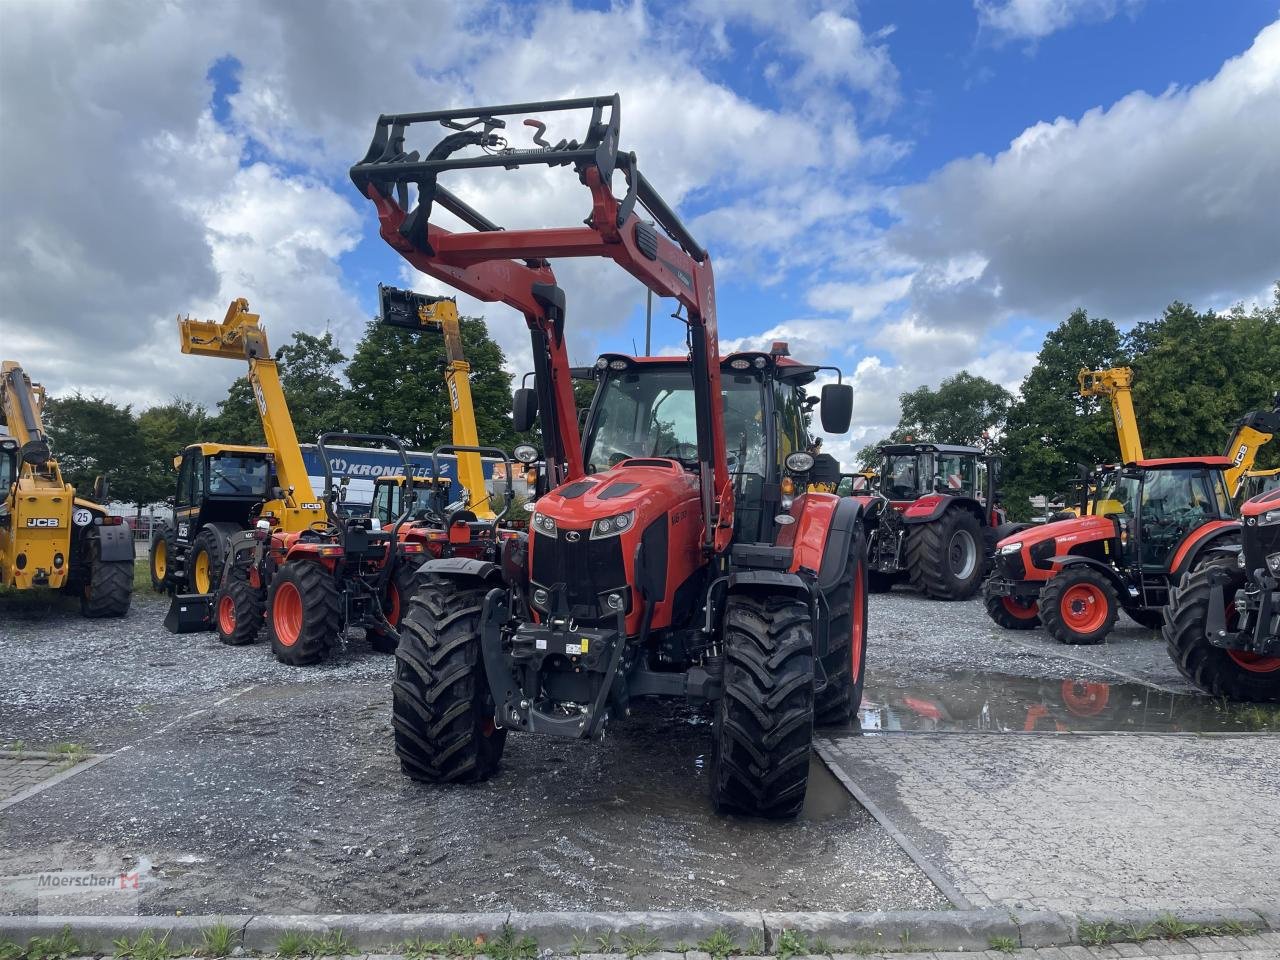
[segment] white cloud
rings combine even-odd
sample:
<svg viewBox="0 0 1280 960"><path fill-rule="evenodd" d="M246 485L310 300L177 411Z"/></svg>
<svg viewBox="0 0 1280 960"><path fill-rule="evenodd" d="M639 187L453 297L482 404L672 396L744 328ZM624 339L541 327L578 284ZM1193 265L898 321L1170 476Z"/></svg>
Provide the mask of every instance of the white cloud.
<svg viewBox="0 0 1280 960"><path fill-rule="evenodd" d="M1080 22L1098 22L1112 19L1123 10L1132 15L1142 4L1144 0L973 0L980 24L1010 38L1037 40Z"/></svg>

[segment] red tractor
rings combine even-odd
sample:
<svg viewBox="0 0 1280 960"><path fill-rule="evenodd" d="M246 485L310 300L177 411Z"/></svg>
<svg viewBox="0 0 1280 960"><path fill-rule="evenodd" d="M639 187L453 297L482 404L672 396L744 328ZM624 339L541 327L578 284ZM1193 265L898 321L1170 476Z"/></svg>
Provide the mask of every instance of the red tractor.
<svg viewBox="0 0 1280 960"><path fill-rule="evenodd" d="M933 599L962 600L972 597L981 586L995 542L1013 527L1001 530L1007 519L995 487L1000 462L978 447L908 442L880 446L881 466L877 492L854 492L863 504L868 546L869 586L873 592L889 591L895 583L906 580L916 589Z"/></svg>
<svg viewBox="0 0 1280 960"><path fill-rule="evenodd" d="M1238 526L1224 476L1233 461L1224 457L1184 457L1143 460L1098 474L1092 514L1022 529L998 542L995 569L984 589L985 608L994 621L1007 629L1031 629L1042 623L1055 639L1064 644L1096 644L1105 641L1122 609L1139 625L1159 629L1171 588L1206 559L1212 549L1238 539Z"/></svg>
<svg viewBox="0 0 1280 960"><path fill-rule="evenodd" d="M1280 702L1280 489L1267 492L1246 502L1241 509L1241 543L1221 546L1210 552L1207 562L1192 572L1174 589L1164 616L1163 635L1172 658L1184 676L1211 695L1235 700Z"/></svg>
<svg viewBox="0 0 1280 960"><path fill-rule="evenodd" d="M719 355L711 258L637 169L635 155L618 151L619 98L615 96L381 117L367 156L350 171L357 188L376 205L383 238L416 268L482 300L507 303L522 313L531 332L536 386L515 392L516 429L540 425L547 491L536 501L527 531L505 541L500 563L459 557L427 561L403 628L392 698L396 748L405 774L430 783L486 780L497 770L509 731L596 741L642 697L671 698L714 707L711 789L716 809L770 817L794 817L805 800L814 723L848 721L860 701L865 653L866 579L859 503L830 493L809 493L805 387L819 370L776 351ZM594 365L598 388L581 433L564 335L567 301L548 260L553 257L603 257L614 261L659 296L677 299L687 328L687 358L604 356ZM462 168L515 168L527 165L572 166L592 200L585 226L504 231L437 183L439 175ZM537 116L524 121L536 130L533 146L512 147L502 134L508 117L590 110L583 140L548 142ZM848 430L853 389L840 382L822 387L821 418L828 433ZM427 122L449 130L424 158L404 148L406 129ZM434 207L444 207L470 229L452 233L431 220ZM620 200L610 186L619 171L628 188Z"/></svg>

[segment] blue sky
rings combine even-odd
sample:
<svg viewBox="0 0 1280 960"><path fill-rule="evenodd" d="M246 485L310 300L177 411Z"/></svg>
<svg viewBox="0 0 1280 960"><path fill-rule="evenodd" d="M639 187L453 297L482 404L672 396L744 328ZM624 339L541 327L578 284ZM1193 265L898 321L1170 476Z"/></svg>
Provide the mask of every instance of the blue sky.
<svg viewBox="0 0 1280 960"><path fill-rule="evenodd" d="M832 449L849 451L893 426L897 394L967 368L1016 388L1046 331L1077 305L1126 323L1153 315L1175 297L1211 307L1264 296L1280 275L1280 31L1275 0L1210 4L1185 0L718 0L530 3L511 0L324 1L308 4L142 4L106 12L95 5L6 4L0 34L0 108L41 140L40 152L11 137L0 143L2 202L13 227L0 242L0 322L12 347L52 390L82 389L141 406L181 393L212 404L239 370L177 355L174 314L221 315L230 296L248 296L278 344L294 329L331 329L349 351L374 307L378 281L442 289L412 272L377 236L371 207L346 180L379 112L621 91L623 144L711 250L717 268L721 339L730 347L788 338L797 354L844 367L858 390L855 430ZM616 269L585 263L557 265L569 298L573 359L643 343L643 293ZM582 218L585 191L563 171L559 180L474 177L454 186L496 220L515 225L574 224ZM463 300L464 309L485 315L516 370L529 366L523 325L509 310ZM654 345L678 346L680 329L658 308ZM45 50L84 50L64 72L52 69ZM100 348L82 350L89 330ZM50 121L76 115L77 127Z"/></svg>

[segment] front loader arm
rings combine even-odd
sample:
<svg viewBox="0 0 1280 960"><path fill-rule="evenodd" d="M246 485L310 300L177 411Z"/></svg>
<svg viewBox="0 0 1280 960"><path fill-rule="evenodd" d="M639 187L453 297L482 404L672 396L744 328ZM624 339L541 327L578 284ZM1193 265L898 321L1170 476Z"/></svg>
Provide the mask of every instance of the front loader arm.
<svg viewBox="0 0 1280 960"><path fill-rule="evenodd" d="M25 470L31 468L50 469L51 451L42 419L44 388L32 382L19 364L13 361L4 361L0 366L0 403L7 432L18 443L20 467Z"/></svg>
<svg viewBox="0 0 1280 960"><path fill-rule="evenodd" d="M1235 465L1225 472L1226 481L1233 497L1239 494L1243 481L1255 464L1259 450L1273 439L1274 435L1280 432L1280 392L1273 399L1273 409L1269 411L1252 411L1239 420L1224 450L1224 455L1233 459Z"/></svg>
<svg viewBox="0 0 1280 960"><path fill-rule="evenodd" d="M724 441L713 273L710 258L636 167L635 155L618 151L619 97L614 96L380 117L366 158L351 169L352 182L376 204L382 237L416 268L484 301L506 303L523 313L532 333L544 438L551 437L546 457L562 462L555 483L583 475L582 454L563 328L565 300L547 260L556 257L600 257L611 259L659 296L675 298L685 307L695 391L706 551L719 552L727 547L733 527L733 497ZM508 169L531 164L554 166L572 165L591 195L591 211L585 226L505 231L437 184L438 175L450 170L500 167ZM593 111L585 138L551 145L540 138L546 125L534 119L524 121L538 130L533 149L512 149L496 131L506 128L505 116L585 109ZM458 132L446 135L424 158L404 151L405 130L414 123L435 122ZM429 221L436 203L462 219L473 230L454 233ZM629 189L620 201L611 190L612 174L620 168ZM480 147L485 156L453 157L463 147ZM418 186L417 204L408 204L410 183ZM654 219L649 223L636 212L637 203Z"/></svg>

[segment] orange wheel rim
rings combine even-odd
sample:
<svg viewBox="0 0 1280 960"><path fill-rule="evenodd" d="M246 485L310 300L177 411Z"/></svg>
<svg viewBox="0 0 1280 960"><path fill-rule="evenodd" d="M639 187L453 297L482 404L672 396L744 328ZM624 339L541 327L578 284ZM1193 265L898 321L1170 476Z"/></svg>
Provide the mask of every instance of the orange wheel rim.
<svg viewBox="0 0 1280 960"><path fill-rule="evenodd" d="M1252 673L1267 674L1280 670L1280 657L1271 657L1250 652L1235 650L1226 650L1228 655L1232 661L1245 670Z"/></svg>
<svg viewBox="0 0 1280 960"><path fill-rule="evenodd" d="M1061 695L1064 704L1073 715L1087 717L1096 716L1104 710L1108 704L1110 685L1105 683L1064 680L1061 686Z"/></svg>
<svg viewBox="0 0 1280 960"><path fill-rule="evenodd" d="M297 642L302 628L303 612L302 597L296 585L291 582L286 581L281 583L276 592L272 610L272 621L276 636L283 646L290 647Z"/></svg>
<svg viewBox="0 0 1280 960"><path fill-rule="evenodd" d="M1101 588L1093 584L1081 583L1069 587L1063 594L1060 605L1060 613L1065 624L1077 633L1089 634L1097 630L1106 622L1108 614L1108 604L1106 596Z"/></svg>
<svg viewBox="0 0 1280 960"><path fill-rule="evenodd" d="M1009 596L1001 597L1001 603L1005 611L1015 618L1021 620L1030 620L1038 616L1038 604L1034 601L1023 601Z"/></svg>
<svg viewBox="0 0 1280 960"><path fill-rule="evenodd" d="M864 617L866 600L864 586L865 576L861 560L855 572L851 608L850 677L855 684L859 678L859 669L864 641Z"/></svg>
<svg viewBox="0 0 1280 960"><path fill-rule="evenodd" d="M219 599L217 614L219 630L223 635L230 635L234 632L236 623L235 606L232 596L224 595Z"/></svg>
<svg viewBox="0 0 1280 960"><path fill-rule="evenodd" d="M392 583L390 586L387 599L388 605L388 610L386 616L388 622L393 626L398 626L400 620L401 610L401 606L400 593L396 584Z"/></svg>

